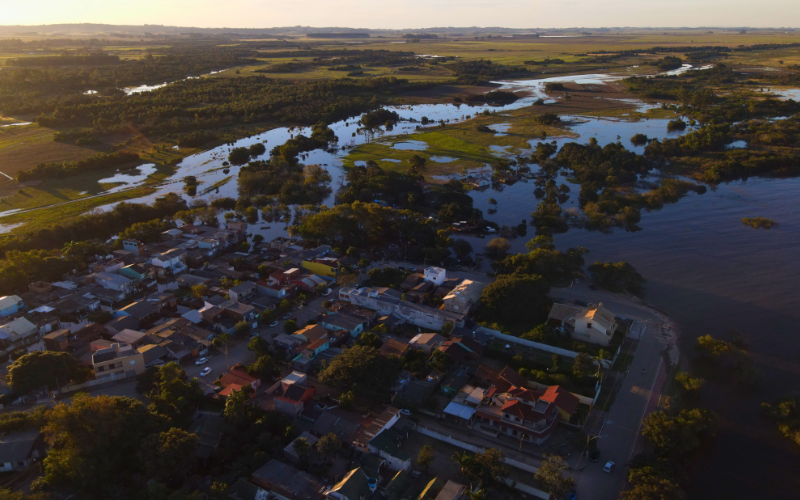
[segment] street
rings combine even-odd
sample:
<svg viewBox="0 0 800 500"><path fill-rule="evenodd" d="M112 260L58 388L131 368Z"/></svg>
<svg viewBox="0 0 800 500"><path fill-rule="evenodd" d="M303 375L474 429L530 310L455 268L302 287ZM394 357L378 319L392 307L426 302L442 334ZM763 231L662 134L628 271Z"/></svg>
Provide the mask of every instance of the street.
<svg viewBox="0 0 800 500"><path fill-rule="evenodd" d="M635 319L633 335L641 337L633 359L597 442L600 455L597 462L590 462L583 471L573 473L577 484L578 498L590 500L616 500L624 487L627 477L627 464L633 454L643 417L652 393L659 369L666 370L662 363L662 353L666 345L662 329L663 319L648 309L609 292L591 290L584 281L570 287L551 290L551 295L558 298L577 300L596 304L600 302L618 316ZM612 473L605 473L602 469L607 461L616 462Z"/></svg>

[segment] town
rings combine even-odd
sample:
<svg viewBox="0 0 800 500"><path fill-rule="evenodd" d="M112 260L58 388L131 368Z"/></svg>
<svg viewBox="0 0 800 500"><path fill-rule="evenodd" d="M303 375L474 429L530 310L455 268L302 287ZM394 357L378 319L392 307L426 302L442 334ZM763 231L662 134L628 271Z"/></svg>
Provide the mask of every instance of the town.
<svg viewBox="0 0 800 500"><path fill-rule="evenodd" d="M473 486L453 481L459 465L450 458L466 451L484 457L491 473L474 473L474 482L487 486L498 477L512 492L550 499L536 473L545 466L566 472L560 480L570 488L589 466L612 473L599 436L634 350L646 328L647 315L636 317L637 306L619 306L628 315L624 318L604 305L565 299L582 287L587 298L598 289L576 283L554 292L554 302L542 330L571 341L577 351L507 334L474 321L474 313L493 278L481 272L375 262L362 269L358 259L338 253L327 245L307 249L300 240L282 237L247 248L248 223L228 220L219 227L188 224L164 231L151 244L124 238L110 255L98 256L85 271L69 273L61 281L29 283L27 292L0 298L0 334L10 366L11 384L4 392L9 410L49 406L80 393L138 396L136 383L174 365L196 380L205 400L191 417L199 461L210 459L219 445L224 411L204 410L202 406L226 408L231 399L289 418L296 435L282 453L235 484L230 498L248 500L274 495L292 500L380 498L459 499ZM37 431L6 435L0 441L0 459L6 470L25 471L47 453ZM69 357L70 370L53 366L44 359L30 361L37 373L14 366L37 354L56 353ZM635 431L611 445L636 437Z"/></svg>

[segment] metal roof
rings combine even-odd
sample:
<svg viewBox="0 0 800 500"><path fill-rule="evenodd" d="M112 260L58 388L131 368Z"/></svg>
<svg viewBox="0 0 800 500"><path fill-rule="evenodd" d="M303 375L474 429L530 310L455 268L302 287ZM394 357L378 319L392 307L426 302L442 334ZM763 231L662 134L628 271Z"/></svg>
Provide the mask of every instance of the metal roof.
<svg viewBox="0 0 800 500"><path fill-rule="evenodd" d="M468 420L472 418L476 411L476 409L454 402L450 402L446 408L444 409L444 413L459 417Z"/></svg>

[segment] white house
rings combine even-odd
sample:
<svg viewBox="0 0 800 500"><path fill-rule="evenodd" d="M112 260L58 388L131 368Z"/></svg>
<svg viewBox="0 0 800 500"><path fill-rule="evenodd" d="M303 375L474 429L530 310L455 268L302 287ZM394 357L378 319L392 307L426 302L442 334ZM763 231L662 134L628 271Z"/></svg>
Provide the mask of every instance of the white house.
<svg viewBox="0 0 800 500"><path fill-rule="evenodd" d="M591 304L587 307L580 307L568 304L559 304L554 304L548 317L548 323L554 326L561 327L570 332L574 338L587 342L605 346L609 344L617 328L614 314L603 306L602 302L596 306Z"/></svg>
<svg viewBox="0 0 800 500"><path fill-rule="evenodd" d="M464 314L468 314L480 298L483 286L470 280L465 279L448 294L443 298L444 309L448 311Z"/></svg>
<svg viewBox="0 0 800 500"><path fill-rule="evenodd" d="M187 267L184 262L186 251L182 249L176 249L174 248L160 254L154 255L151 260L151 264L157 268L157 272L160 276L164 276L170 273L176 275L186 271Z"/></svg>
<svg viewBox="0 0 800 500"><path fill-rule="evenodd" d="M0 325L0 340L12 343L27 337L37 332L37 327L23 316L5 324Z"/></svg>
<svg viewBox="0 0 800 500"><path fill-rule="evenodd" d="M434 267L429 267L424 269L424 280L431 282L438 286L440 286L445 282L446 278L446 270L442 268Z"/></svg>
<svg viewBox="0 0 800 500"><path fill-rule="evenodd" d="M104 272L99 272L94 275L95 282L106 289L122 292L127 295L133 290L134 284L133 280L121 275Z"/></svg>

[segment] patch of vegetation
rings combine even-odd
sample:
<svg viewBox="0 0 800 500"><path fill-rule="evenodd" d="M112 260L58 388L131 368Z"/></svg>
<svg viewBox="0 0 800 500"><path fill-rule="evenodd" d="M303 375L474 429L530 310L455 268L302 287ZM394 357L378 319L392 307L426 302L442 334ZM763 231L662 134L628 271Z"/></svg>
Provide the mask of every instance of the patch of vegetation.
<svg viewBox="0 0 800 500"><path fill-rule="evenodd" d="M742 218L741 222L746 225L756 229L770 229L776 225L775 221L767 218L761 217L754 217L750 218Z"/></svg>

